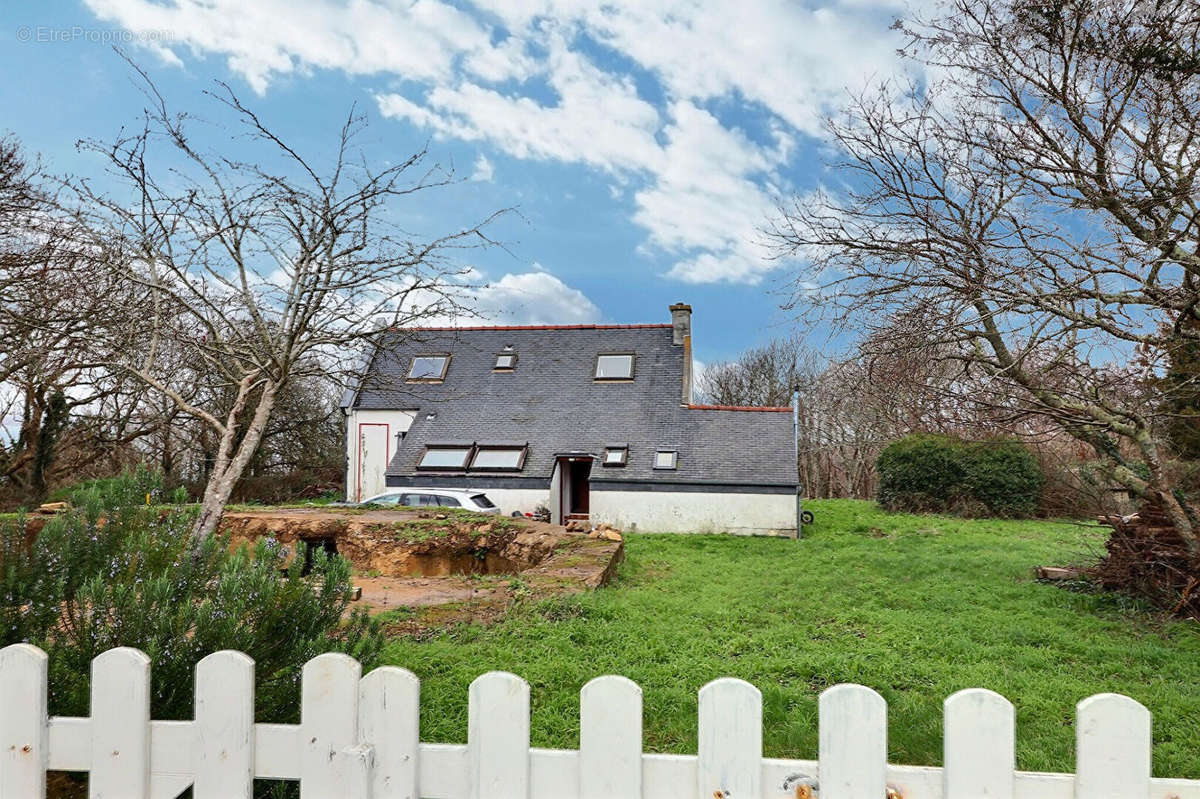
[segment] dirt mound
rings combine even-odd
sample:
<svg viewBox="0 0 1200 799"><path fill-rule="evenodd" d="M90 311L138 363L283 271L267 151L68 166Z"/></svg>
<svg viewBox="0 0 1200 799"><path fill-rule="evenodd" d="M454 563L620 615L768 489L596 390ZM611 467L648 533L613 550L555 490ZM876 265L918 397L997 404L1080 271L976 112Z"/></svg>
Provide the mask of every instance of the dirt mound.
<svg viewBox="0 0 1200 799"><path fill-rule="evenodd" d="M519 519L458 512L379 511L359 512L276 510L225 514L220 528L236 543L270 537L291 548L291 558L317 548L346 557L356 569L367 574L394 577L516 573L538 565L573 536L560 528Z"/></svg>
<svg viewBox="0 0 1200 799"><path fill-rule="evenodd" d="M405 611L390 623L391 632L417 635L461 621L488 622L500 617L513 602L570 594L597 588L609 582L624 554L620 533L608 528L587 533L525 519L451 511L389 511L280 509L248 512L226 512L220 528L236 543L270 537L289 548L289 558L310 557L317 548L344 556L355 569L354 584L362 589L362 599L373 613Z"/></svg>

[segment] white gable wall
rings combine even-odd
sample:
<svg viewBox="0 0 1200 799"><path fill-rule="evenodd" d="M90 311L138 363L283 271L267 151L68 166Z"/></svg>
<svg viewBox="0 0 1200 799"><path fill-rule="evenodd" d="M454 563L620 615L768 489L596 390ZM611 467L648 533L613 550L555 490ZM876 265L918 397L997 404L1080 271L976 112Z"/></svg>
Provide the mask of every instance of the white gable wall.
<svg viewBox="0 0 1200 799"><path fill-rule="evenodd" d="M709 493L697 492L598 490L593 486L590 496L590 520L593 525L606 523L625 531L687 533L719 533L794 537L796 530L796 498L795 494L717 492Z"/></svg>
<svg viewBox="0 0 1200 799"><path fill-rule="evenodd" d="M398 435L408 431L417 412L410 410L364 410L352 409L346 416L346 500L359 501L383 492L386 488L384 475L391 458L396 452Z"/></svg>

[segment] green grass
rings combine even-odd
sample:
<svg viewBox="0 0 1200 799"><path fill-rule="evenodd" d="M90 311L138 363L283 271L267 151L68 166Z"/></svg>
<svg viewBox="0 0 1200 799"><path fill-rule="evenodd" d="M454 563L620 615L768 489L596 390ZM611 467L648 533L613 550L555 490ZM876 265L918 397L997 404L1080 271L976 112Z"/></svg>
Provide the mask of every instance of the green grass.
<svg viewBox="0 0 1200 799"><path fill-rule="evenodd" d="M1194 625L1168 621L1114 596L1074 592L1032 580L1035 565L1093 560L1104 539L1100 528L1068 523L1001 521L884 514L865 501L811 502L817 521L803 541L722 536L630 535L618 581L595 594L519 607L495 627L462 626L423 641L396 638L386 648L385 661L412 669L422 680L422 740L465 742L468 683L493 668L518 673L532 684L532 745L575 748L578 744L578 691L587 680L605 673L622 674L640 683L644 692L646 751L696 752L696 691L708 681L725 675L747 679L763 692L765 756L815 758L817 751L817 698L822 689L840 682L859 682L878 690L888 700L890 760L913 764L940 764L942 700L958 689L981 686L1001 692L1017 706L1017 765L1026 770L1072 771L1074 703L1096 692L1115 691L1134 697L1154 712L1155 775L1200 778L1200 637Z"/></svg>

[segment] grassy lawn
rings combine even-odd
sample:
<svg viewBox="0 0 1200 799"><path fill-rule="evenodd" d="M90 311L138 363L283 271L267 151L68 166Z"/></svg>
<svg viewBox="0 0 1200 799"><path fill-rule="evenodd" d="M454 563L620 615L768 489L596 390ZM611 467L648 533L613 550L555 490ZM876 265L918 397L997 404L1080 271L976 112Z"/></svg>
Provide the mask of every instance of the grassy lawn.
<svg viewBox="0 0 1200 799"><path fill-rule="evenodd" d="M748 679L764 693L764 754L776 757L816 758L818 693L838 682L859 682L880 691L889 704L891 761L915 764L940 764L942 700L960 688L980 686L999 691L1017 705L1017 766L1029 770L1072 771L1074 704L1092 693L1111 691L1129 694L1154 712L1155 775L1200 778L1200 632L1192 625L1166 621L1110 596L1072 592L1032 580L1032 566L1087 561L1104 541L1100 529L1067 523L979 521L884 514L865 501L811 502L818 518L805 541L717 536L631 535L618 581L591 595L517 608L498 626L462 626L426 641L394 639L384 654L388 663L412 669L422 680L422 740L465 742L468 684L487 669L516 672L532 684L532 745L575 748L578 743L578 691L587 680L605 673L623 674L643 686L646 751L696 752L696 691L709 680L726 675Z"/></svg>

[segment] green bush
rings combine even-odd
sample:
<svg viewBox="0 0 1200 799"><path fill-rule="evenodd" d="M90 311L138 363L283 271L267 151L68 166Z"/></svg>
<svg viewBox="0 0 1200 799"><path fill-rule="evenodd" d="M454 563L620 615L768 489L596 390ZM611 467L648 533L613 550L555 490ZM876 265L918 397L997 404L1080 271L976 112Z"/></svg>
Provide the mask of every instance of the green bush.
<svg viewBox="0 0 1200 799"><path fill-rule="evenodd" d="M186 489L180 488L168 492L162 473L141 466L116 476L93 479L58 489L50 497L55 501L66 501L75 506L84 506L98 503L110 508L151 504L159 504L170 501L181 503L188 501Z"/></svg>
<svg viewBox="0 0 1200 799"><path fill-rule="evenodd" d="M1042 470L1034 454L1020 442L1009 439L992 439L974 442L943 435L914 434L889 444L876 461L879 478L878 502L888 510L904 512L949 512L969 516L988 515L1006 517L1029 516L1036 512L1044 482Z"/></svg>
<svg viewBox="0 0 1200 799"><path fill-rule="evenodd" d="M111 647L129 646L144 650L152 661L152 717L183 720L193 716L194 666L206 655L225 648L244 651L255 660L256 704L259 721L294 722L298 717L300 672L305 661L327 650L349 653L369 668L377 661L382 642L379 626L360 609L344 619L350 596L350 570L346 561L317 554L310 574L302 576L303 558L297 558L284 570L284 548L269 539L231 551L226 539L214 536L197 547L189 536L194 510L147 507L145 475L131 475L77 492L78 508L48 520L30 546L23 518L0 527L0 553L3 568L0 645L26 641L42 648L50 656L50 710L57 715L88 715L90 660Z"/></svg>

